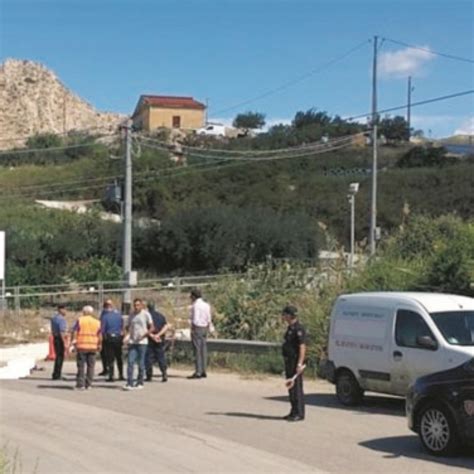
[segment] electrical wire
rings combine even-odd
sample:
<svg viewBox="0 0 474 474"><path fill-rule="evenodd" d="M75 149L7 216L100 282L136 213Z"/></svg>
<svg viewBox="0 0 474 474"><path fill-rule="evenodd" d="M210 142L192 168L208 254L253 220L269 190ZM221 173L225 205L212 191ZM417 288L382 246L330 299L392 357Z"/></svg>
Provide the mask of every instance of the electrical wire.
<svg viewBox="0 0 474 474"><path fill-rule="evenodd" d="M96 143L86 143L82 144L72 145L44 148L26 149L7 151L1 151L0 156L4 156L8 155L8 156L20 154L25 154L38 152L45 153L49 153L55 151L63 151L71 149L85 148L95 146L98 144Z"/></svg>
<svg viewBox="0 0 474 474"><path fill-rule="evenodd" d="M448 95L442 96L411 103L411 108L418 106L436 102L450 99L467 95L474 93L474 89L456 93ZM379 110L376 113L379 115L383 113L399 110L407 108L408 104L403 105ZM372 115L372 112L348 117L343 120L350 121L359 118L367 117Z"/></svg>
<svg viewBox="0 0 474 474"><path fill-rule="evenodd" d="M282 91L314 75L322 72L336 63L344 59L356 51L369 44L371 40L365 40L343 54L296 78L288 81L279 86L262 93L252 98L243 101L237 104L213 112L214 116L237 109Z"/></svg>
<svg viewBox="0 0 474 474"><path fill-rule="evenodd" d="M64 132L38 132L34 134L30 135L19 136L6 138L0 138L0 142L20 141L24 141L32 138L36 138L39 136L49 134L56 136L73 136L91 132L95 130L103 130L108 127L100 127L96 126L94 127L90 127L83 129L72 129L68 131ZM102 132L102 136L113 135L119 133L118 131L111 131L108 133ZM119 128L119 126L115 127L115 128Z"/></svg>
<svg viewBox="0 0 474 474"><path fill-rule="evenodd" d="M325 148L332 143L336 143L351 139L351 140L358 136L363 135L368 132L357 132L359 133L345 135L328 140L326 143L318 142L297 146L277 149L253 150L234 150L226 149L208 148L196 147L184 145L180 145L182 150L189 150L198 152L202 152L202 151L236 155L246 155L255 156L267 154L276 154L292 152L301 150ZM172 149L172 145L169 145L164 142L144 137L140 137L140 139L157 145L156 149L168 151Z"/></svg>
<svg viewBox="0 0 474 474"><path fill-rule="evenodd" d="M411 49L423 51L435 55L451 59L474 64L474 60L470 58L467 58L453 55L435 51L430 49L416 46L400 41L389 38L383 38L383 39L392 43L407 47Z"/></svg>
<svg viewBox="0 0 474 474"><path fill-rule="evenodd" d="M350 146L352 142L345 144L328 148L319 152L307 151L302 153L285 156L273 157L264 157L239 159L227 157L223 158L210 157L210 159L217 159L219 163L201 163L190 165L185 168L171 168L158 171L154 173L146 172L147 176L142 176L146 173L134 174L134 183L139 183L162 177L167 178L189 173L197 170L203 172L208 170L221 169L226 169L229 165L222 164L231 161L235 161L230 166L260 162L265 161L271 161L284 159L307 158L319 154L330 152ZM4 196L0 194L0 200L8 200L12 198L44 197L85 190L91 190L103 187L105 183L89 184L83 186L67 187L62 187L58 189L35 190L31 189L22 192L18 189ZM204 155L198 158L206 158Z"/></svg>

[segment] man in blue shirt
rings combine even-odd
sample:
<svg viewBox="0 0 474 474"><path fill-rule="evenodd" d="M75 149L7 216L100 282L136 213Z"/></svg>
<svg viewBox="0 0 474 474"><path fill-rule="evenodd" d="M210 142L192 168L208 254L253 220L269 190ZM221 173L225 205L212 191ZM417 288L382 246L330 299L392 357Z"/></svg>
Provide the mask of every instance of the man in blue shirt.
<svg viewBox="0 0 474 474"><path fill-rule="evenodd" d="M165 336L168 326L165 316L156 310L154 302L149 302L147 306L153 321L154 330L148 339L148 344L146 356L146 380L150 382L153 376L153 365L157 361L162 375L162 382L167 382L167 367L165 351Z"/></svg>
<svg viewBox="0 0 474 474"><path fill-rule="evenodd" d="M67 323L65 317L66 313L66 309L65 305L59 305L57 308L57 313L54 314L51 320L51 333L53 337L55 353L56 354L52 378L53 380L57 380L61 379L61 374L65 353L68 348L67 329Z"/></svg>
<svg viewBox="0 0 474 474"><path fill-rule="evenodd" d="M123 343L123 319L121 313L114 308L113 302L111 299L107 299L104 304L104 308L101 315L101 331L104 342L105 359L106 363L103 370L108 374L107 382L114 382L114 363L116 360L119 376L119 380L124 380L123 373L122 347Z"/></svg>

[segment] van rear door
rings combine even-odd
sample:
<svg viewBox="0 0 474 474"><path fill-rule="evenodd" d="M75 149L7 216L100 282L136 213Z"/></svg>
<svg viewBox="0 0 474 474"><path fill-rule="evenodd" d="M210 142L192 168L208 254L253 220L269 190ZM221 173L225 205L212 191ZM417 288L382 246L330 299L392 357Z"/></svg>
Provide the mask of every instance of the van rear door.
<svg viewBox="0 0 474 474"><path fill-rule="evenodd" d="M419 377L442 369L441 365L443 347L436 338L431 327L432 322L429 317L425 318L418 310L411 308L398 308L396 312L394 328L392 337L391 364L391 382L392 388L391 392L403 396L405 396L408 391L409 386ZM433 347L428 347L429 337L433 342ZM419 339L424 337L424 343Z"/></svg>

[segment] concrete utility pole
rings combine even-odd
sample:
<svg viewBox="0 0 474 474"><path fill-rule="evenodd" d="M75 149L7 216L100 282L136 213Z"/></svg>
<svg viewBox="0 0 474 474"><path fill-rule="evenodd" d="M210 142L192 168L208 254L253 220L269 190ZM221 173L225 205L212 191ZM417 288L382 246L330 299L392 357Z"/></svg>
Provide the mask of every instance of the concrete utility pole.
<svg viewBox="0 0 474 474"><path fill-rule="evenodd" d="M125 135L125 154L124 158L125 170L124 197L123 214L123 235L122 258L122 265L125 283L125 289L123 293L123 311L127 313L130 308L131 302L132 270L132 168L131 145L131 120L128 119L124 127Z"/></svg>
<svg viewBox="0 0 474 474"><path fill-rule="evenodd" d="M411 94L414 89L411 85L411 76L409 76L408 79L407 101L407 129L408 127L407 133L408 141L410 140L411 134Z"/></svg>
<svg viewBox="0 0 474 474"><path fill-rule="evenodd" d="M369 237L370 255L374 255L376 248L376 237L377 215L377 118L377 47L378 37L374 35L373 71L372 86L372 136L373 152L372 175L371 200L370 225L370 233Z"/></svg>

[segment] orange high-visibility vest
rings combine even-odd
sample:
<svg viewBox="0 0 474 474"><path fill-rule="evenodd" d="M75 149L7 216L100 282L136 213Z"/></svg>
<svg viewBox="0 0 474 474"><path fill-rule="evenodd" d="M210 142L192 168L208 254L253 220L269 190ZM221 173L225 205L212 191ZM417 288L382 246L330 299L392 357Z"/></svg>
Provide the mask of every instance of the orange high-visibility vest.
<svg viewBox="0 0 474 474"><path fill-rule="evenodd" d="M78 326L76 344L77 350L84 351L88 351L92 352L98 350L100 327L100 322L95 318L91 316L87 315L79 317L78 322Z"/></svg>

